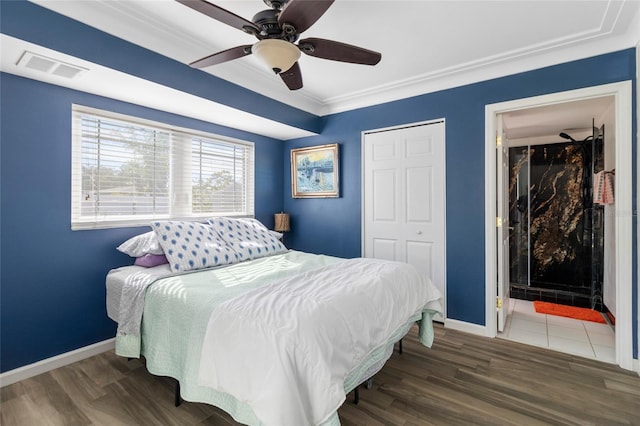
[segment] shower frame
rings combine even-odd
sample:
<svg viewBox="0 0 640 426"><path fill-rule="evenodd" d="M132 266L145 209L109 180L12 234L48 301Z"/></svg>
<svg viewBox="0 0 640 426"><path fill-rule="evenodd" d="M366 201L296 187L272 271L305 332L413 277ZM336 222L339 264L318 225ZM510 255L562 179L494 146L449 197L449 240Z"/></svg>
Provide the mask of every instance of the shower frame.
<svg viewBox="0 0 640 426"><path fill-rule="evenodd" d="M513 162L512 166L519 164L518 175L511 175L514 181L514 199L509 201L515 219L510 222L510 257L519 259L510 266L509 276L512 295L529 300L539 300L556 301L560 303L570 303L577 306L584 306L585 302L579 303L574 299L588 299L589 308L604 310L602 294L603 278L603 257L604 253L603 234L603 206L593 202L593 185L595 172L603 170L604 134L604 125L599 129L592 125L592 134L580 142L565 133L559 135L584 149L583 144L589 144L589 148L581 150L583 154L582 183L580 191L582 199L582 227L583 249L588 249L589 259L583 263L584 279L589 279L588 285L582 287L586 289L579 292L577 286L573 292L569 283L562 289L562 284L545 286L544 283L533 284L532 275L531 199L532 181L531 144L521 146L522 153L517 155L526 155L526 159ZM521 270L522 250L516 246L525 239L517 235L516 227L522 227L522 214L519 219L515 215L523 213L519 205L523 195L526 195L526 259L526 280ZM522 190L523 186L520 181L523 177L521 171L526 164L526 190Z"/></svg>

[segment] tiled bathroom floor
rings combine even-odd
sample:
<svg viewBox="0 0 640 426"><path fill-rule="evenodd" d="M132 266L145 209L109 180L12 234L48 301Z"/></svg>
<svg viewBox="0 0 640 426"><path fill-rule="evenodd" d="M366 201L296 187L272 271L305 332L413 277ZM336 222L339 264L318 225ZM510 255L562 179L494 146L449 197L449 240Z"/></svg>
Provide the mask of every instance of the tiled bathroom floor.
<svg viewBox="0 0 640 426"><path fill-rule="evenodd" d="M615 333L612 325L579 320L552 315L535 313L533 302L516 299L510 299L510 308L504 332L498 333L498 337L581 356L611 363L616 363L615 350Z"/></svg>

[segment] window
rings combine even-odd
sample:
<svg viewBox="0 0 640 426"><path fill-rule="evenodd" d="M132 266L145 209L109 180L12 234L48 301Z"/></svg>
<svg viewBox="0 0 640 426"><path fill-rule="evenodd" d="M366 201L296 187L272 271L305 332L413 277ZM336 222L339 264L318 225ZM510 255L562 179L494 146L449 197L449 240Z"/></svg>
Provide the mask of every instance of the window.
<svg viewBox="0 0 640 426"><path fill-rule="evenodd" d="M252 216L254 212L254 147L252 143L232 140L187 129L179 129L141 119L73 105L72 206L72 229L84 229L144 225L155 219L184 218L207 218L213 216Z"/></svg>

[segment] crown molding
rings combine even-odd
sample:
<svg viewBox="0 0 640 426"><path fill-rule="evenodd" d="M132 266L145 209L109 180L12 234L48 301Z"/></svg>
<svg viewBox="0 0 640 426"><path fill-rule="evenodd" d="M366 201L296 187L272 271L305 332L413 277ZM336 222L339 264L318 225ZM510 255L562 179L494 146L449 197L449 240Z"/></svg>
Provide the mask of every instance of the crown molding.
<svg viewBox="0 0 640 426"><path fill-rule="evenodd" d="M640 38L640 8L627 0L620 2L610 1L598 27L566 37L560 37L544 43L534 44L515 50L427 73L408 79L395 81L384 85L377 86L365 91L349 93L336 97L323 99L324 106L319 115L323 116L438 91L515 74L623 49L633 47ZM619 36L610 36L619 25L626 26L627 31ZM623 16L624 4L632 4L632 15Z"/></svg>
<svg viewBox="0 0 640 426"><path fill-rule="evenodd" d="M286 89L281 80L265 69L251 56L235 61L201 70L231 83L242 82L242 87L304 111L320 116L328 115L460 86L623 49L635 46L640 40L640 20L639 3L632 0L615 1L609 0L606 4L604 14L591 29L518 49L422 74L408 79L398 80L364 90L348 92L331 98L303 89L293 92ZM175 60L185 63L227 47L226 37L202 36L210 28L209 18L196 14L174 2L150 2L155 5L145 13L136 5L125 2L115 2L107 0L96 0L89 2L55 2L43 0L31 0L35 3L67 16L85 16L86 23L110 34L119 33L136 42L143 47L155 51L174 51ZM162 13L152 13L162 7L177 19L187 19L193 28L200 31L179 31L162 18ZM233 28L224 26L215 30L216 34L225 34L237 41L243 35ZM153 37L159 31L167 37ZM171 49L163 49L165 43L171 43Z"/></svg>

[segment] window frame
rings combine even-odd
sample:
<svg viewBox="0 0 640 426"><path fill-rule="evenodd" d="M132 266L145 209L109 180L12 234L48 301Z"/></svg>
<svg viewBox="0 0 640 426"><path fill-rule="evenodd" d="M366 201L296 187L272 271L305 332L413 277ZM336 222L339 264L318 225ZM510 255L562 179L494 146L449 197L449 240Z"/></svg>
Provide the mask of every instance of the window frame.
<svg viewBox="0 0 640 426"><path fill-rule="evenodd" d="M205 220L214 216L243 217L253 217L255 213L255 143L188 128L181 127L129 115L94 108L72 103L72 126L71 201L71 230L82 230L144 226L155 220ZM83 216L81 211L83 190L82 185L83 178L82 171L83 163L81 118L84 114L106 120L113 120L168 133L170 134L169 153L169 214L149 214L110 216ZM244 211L222 212L205 212L193 213L193 189L191 185L192 175L189 170L176 166L177 161L182 165L193 162L191 143L193 139L212 141L242 149L247 155L243 164ZM177 188L182 187L183 193L187 181L189 182L188 201L184 203L179 203L176 196Z"/></svg>

